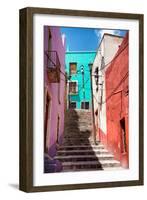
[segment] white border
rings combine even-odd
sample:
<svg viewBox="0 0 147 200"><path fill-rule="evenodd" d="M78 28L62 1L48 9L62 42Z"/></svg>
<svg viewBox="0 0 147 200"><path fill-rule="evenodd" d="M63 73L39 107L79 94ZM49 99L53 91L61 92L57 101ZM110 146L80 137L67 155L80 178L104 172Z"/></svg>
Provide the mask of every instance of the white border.
<svg viewBox="0 0 147 200"><path fill-rule="evenodd" d="M34 140L33 151L33 186L55 185L83 183L104 182L120 181L135 180L139 179L139 117L139 53L139 25L138 20L109 19L103 18L83 17L79 17L52 15L47 15L35 14L33 18L33 36L34 42L33 51L34 55L33 59L34 81L34 114L34 131L33 136ZM124 29L129 30L129 112L131 115L129 119L129 169L121 171L103 171L81 172L54 173L50 174L44 174L43 171L43 80L44 82L43 75L43 25L57 26L80 27L102 28L113 29Z"/></svg>

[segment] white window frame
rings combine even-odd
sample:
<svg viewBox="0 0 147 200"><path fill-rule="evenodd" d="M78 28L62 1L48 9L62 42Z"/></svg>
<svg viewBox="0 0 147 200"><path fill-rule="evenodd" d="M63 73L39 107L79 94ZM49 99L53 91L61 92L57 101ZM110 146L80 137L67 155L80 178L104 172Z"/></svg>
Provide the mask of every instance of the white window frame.
<svg viewBox="0 0 147 200"><path fill-rule="evenodd" d="M69 87L70 83L71 82L76 82L76 93L73 93L69 92L69 95L77 95L78 93L78 81L76 80L72 80L68 81L68 92L69 90L70 85Z"/></svg>

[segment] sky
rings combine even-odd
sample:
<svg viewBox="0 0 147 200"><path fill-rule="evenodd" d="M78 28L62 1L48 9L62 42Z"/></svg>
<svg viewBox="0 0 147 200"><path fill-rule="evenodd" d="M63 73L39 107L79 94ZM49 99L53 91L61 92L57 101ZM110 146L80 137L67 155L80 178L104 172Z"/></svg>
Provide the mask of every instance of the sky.
<svg viewBox="0 0 147 200"><path fill-rule="evenodd" d="M61 33L66 40L66 51L96 51L104 33L108 33L116 35L123 36L125 35L127 31L125 30L119 30L103 29L85 28L79 28L65 27L61 27Z"/></svg>

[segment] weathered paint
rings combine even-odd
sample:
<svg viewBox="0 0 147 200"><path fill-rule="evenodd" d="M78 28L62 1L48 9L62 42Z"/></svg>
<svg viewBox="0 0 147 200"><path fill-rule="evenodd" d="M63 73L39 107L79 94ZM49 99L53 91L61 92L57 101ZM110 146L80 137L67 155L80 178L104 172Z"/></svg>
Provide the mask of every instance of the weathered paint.
<svg viewBox="0 0 147 200"><path fill-rule="evenodd" d="M77 107L75 108L80 109L81 109L81 103L85 100L87 102L89 102L89 107L91 107L91 88L90 86L91 82L90 73L89 64L93 63L96 53L97 52L88 52L84 51L78 52L79 51L75 52L66 52L66 70L69 77L70 69L70 63L74 62L77 63L77 73L72 75L70 81L77 81L78 85L78 93L73 95L70 95L70 102L76 102ZM81 66L84 66L84 86L85 94L85 98L84 100L83 90L83 83L81 70Z"/></svg>
<svg viewBox="0 0 147 200"><path fill-rule="evenodd" d="M65 76L62 74L65 74L65 46L63 44L63 38L61 37L60 28L58 27L54 27L44 26L44 51L56 51L58 55L61 67L60 69L63 73L60 73L60 82L58 83L49 83L47 73L46 66L47 68L47 58L44 52L44 90L45 96L44 100L46 105L46 96L49 95L50 99L50 106L48 116L47 132L46 143L46 147L48 150L48 154L53 157L56 153L57 130L58 118L59 116L59 130L58 135L59 133L58 140L60 144L61 142L64 130L64 111L65 101L64 97L65 91ZM49 28L51 33L50 46L49 43Z"/></svg>
<svg viewBox="0 0 147 200"><path fill-rule="evenodd" d="M129 55L128 40L128 34L127 34L122 43L116 55L108 68L107 67L106 74L106 94L107 126L107 146L110 151L115 155L115 158L121 161L122 166L127 167L128 167L129 163L128 161L129 147L128 125L128 110L129 104L128 99L129 101L128 94L129 90L128 75ZM123 144L122 135L121 120L125 120L125 128L124 126L126 137L126 152L123 152Z"/></svg>

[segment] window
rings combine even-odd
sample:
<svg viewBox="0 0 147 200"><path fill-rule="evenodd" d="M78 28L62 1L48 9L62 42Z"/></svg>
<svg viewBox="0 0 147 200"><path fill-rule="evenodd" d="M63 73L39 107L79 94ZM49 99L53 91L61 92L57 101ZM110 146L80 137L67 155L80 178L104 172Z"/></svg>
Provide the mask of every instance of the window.
<svg viewBox="0 0 147 200"><path fill-rule="evenodd" d="M77 63L70 63L70 72L71 76L72 74L76 74L77 70Z"/></svg>
<svg viewBox="0 0 147 200"><path fill-rule="evenodd" d="M69 108L74 109L76 109L76 102L70 102L69 104Z"/></svg>
<svg viewBox="0 0 147 200"><path fill-rule="evenodd" d="M70 82L69 83L69 93L72 94L77 94L78 90L77 81L72 81Z"/></svg>
<svg viewBox="0 0 147 200"><path fill-rule="evenodd" d="M82 102L81 105L81 109L89 109L89 102Z"/></svg>

